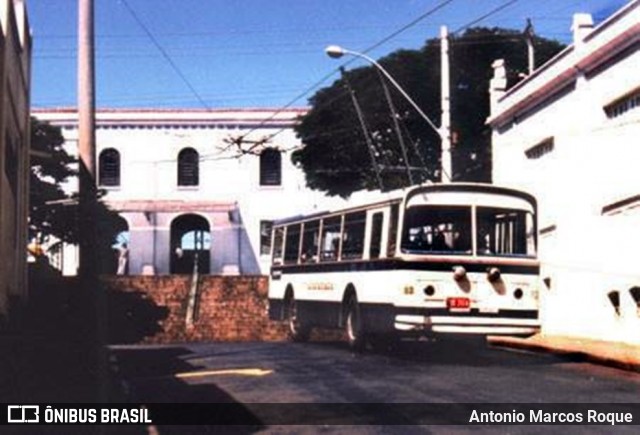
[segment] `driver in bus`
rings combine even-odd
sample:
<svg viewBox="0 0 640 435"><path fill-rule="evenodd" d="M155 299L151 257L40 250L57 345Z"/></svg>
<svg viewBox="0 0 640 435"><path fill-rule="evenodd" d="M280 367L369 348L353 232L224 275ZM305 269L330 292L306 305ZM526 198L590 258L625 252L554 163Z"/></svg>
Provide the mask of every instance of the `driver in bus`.
<svg viewBox="0 0 640 435"><path fill-rule="evenodd" d="M445 235L444 232L439 229L435 229L435 232L433 237L433 241L432 250L435 251L445 251L450 250L450 246L446 243Z"/></svg>

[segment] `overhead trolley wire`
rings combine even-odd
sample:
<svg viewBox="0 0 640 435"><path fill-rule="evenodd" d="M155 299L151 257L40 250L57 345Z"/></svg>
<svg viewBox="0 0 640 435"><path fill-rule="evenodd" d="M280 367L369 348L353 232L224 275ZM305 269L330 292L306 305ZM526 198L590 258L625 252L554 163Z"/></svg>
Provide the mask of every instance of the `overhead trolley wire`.
<svg viewBox="0 0 640 435"><path fill-rule="evenodd" d="M238 138L242 140L255 131L273 119L312 91L316 89L335 74L340 72L340 69L356 61L354 58L344 62L339 66L315 82L296 96L286 104L278 109L270 116L262 121L257 125ZM446 0L439 3L435 6L374 44L366 48L362 53L367 53L375 49L407 30L451 3L456 0ZM280 129L280 130L268 136L266 140L270 140L286 129Z"/></svg>
<svg viewBox="0 0 640 435"><path fill-rule="evenodd" d="M126 0L121 0L121 4L126 8L137 23L146 34L174 71L188 88L204 108L211 111L211 108L198 92L186 76L161 45L149 29L142 21L137 14L131 7Z"/></svg>
<svg viewBox="0 0 640 435"><path fill-rule="evenodd" d="M495 8L483 15L462 26L453 32L452 31L452 35L457 34L480 22L493 15L520 1L518 0L511 0Z"/></svg>
<svg viewBox="0 0 640 435"><path fill-rule="evenodd" d="M287 104L279 109L270 117L266 119L243 135L241 139L258 129L306 95L318 87L336 73L340 71L340 69L355 61L355 59L350 59L323 77L301 93ZM433 7L418 17L387 36L376 43L366 48L363 52L365 54L377 48L436 12L454 1L455 0L446 0ZM518 2L520 0L510 0L493 9L477 18L458 28L453 34L459 33ZM285 130L284 128L266 137L270 140Z"/></svg>
<svg viewBox="0 0 640 435"><path fill-rule="evenodd" d="M357 60L354 58L344 62L339 66L328 73L298 94L287 103L276 110L268 117L263 120L244 134L237 138L237 141L242 141L250 134L256 131L274 119L280 114L291 107L302 98L321 85L331 77L341 71L339 70ZM379 41L362 51L365 54L377 48L395 37L453 2L455 0L445 0L398 29ZM208 105L199 95L184 75L156 40L153 35L141 21L125 0L121 0L136 20L149 36L159 50L176 71L206 109L211 109ZM520 0L510 0L475 19L457 29L453 34L458 33L476 24L518 2ZM284 131L288 130L288 128L282 128L277 131L264 138L260 143L265 143L272 139ZM201 155L200 160L214 160L219 159L212 154ZM331 103L338 98L335 98L327 103Z"/></svg>

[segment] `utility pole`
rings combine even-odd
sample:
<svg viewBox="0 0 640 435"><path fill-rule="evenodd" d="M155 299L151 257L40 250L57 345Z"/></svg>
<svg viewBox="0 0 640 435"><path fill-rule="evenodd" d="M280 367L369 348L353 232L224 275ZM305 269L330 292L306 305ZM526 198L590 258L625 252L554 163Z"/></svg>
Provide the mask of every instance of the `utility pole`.
<svg viewBox="0 0 640 435"><path fill-rule="evenodd" d="M94 204L96 199L95 164L95 99L94 46L94 24L93 20L94 10L93 0L79 0L78 7L78 139L79 171L79 231L80 237L79 250L79 272L81 277L91 279L97 272L95 241L96 235L95 209Z"/></svg>
<svg viewBox="0 0 640 435"><path fill-rule="evenodd" d="M441 140L441 182L446 183L451 182L452 170L451 145L451 137L450 92L450 77L448 31L446 26L441 26L440 32L441 48L441 108L442 110L440 132Z"/></svg>
<svg viewBox="0 0 640 435"><path fill-rule="evenodd" d="M97 397L99 402L106 402L108 395L107 376L108 372L106 348L107 338L107 301L106 294L98 279L102 247L97 244L97 224L96 207L97 199L96 176L95 103L94 5L93 0L78 0L78 144L79 166L79 227L80 241L79 264L80 280L84 291L93 293L93 307L95 319L95 367L97 375Z"/></svg>
<svg viewBox="0 0 640 435"><path fill-rule="evenodd" d="M92 294L96 333L96 368L98 375L98 395L102 401L107 397L106 382L106 357L103 346L106 342L106 298L98 281L99 247L96 241L97 232L96 223L96 208L97 194L95 175L95 89L94 66L94 11L93 0L78 0L78 145L79 167L79 215L78 219L79 231L79 274L82 290Z"/></svg>

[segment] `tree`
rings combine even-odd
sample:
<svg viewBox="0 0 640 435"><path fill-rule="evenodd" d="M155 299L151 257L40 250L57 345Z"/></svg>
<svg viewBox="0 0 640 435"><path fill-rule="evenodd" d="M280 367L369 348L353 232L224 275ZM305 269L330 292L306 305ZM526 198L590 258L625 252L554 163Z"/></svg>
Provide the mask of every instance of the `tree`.
<svg viewBox="0 0 640 435"><path fill-rule="evenodd" d="M292 154L292 161L304 170L308 186L335 195L347 196L355 190L378 188L376 165L385 191L409 185L408 169L414 182L440 180L440 137L395 89L387 84L396 112L392 114L378 70L371 65L348 71L330 86L319 90L309 101L311 108L296 127L296 132L304 146ZM528 67L525 37L518 31L495 28L472 28L450 42L453 180L491 181L490 131L485 123L489 113L489 81L493 73L491 65L495 59L506 59L509 85L515 84ZM437 126L440 122L440 41L432 38L419 50L398 50L378 61L388 71ZM536 56L540 65L564 47L559 42L535 37ZM361 127L350 90L355 96L367 128L366 134ZM392 116L398 118L400 129L396 130ZM399 136L406 146L403 152Z"/></svg>
<svg viewBox="0 0 640 435"><path fill-rule="evenodd" d="M63 186L77 176L77 160L68 154L63 146L65 141L59 128L33 118L31 118L31 163L30 188L29 237L41 243L48 241L51 237L68 243L77 244L80 236L78 225L79 208L77 193L68 193ZM97 264L101 263L115 240L118 214L107 207L100 199L104 192L99 191L97 200L92 202L95 212L97 226L96 235L97 243L102 249L95 253Z"/></svg>
<svg viewBox="0 0 640 435"><path fill-rule="evenodd" d="M77 173L71 168L75 160L62 148L65 141L59 128L33 118L31 118L31 148L32 152L31 161L30 188L29 234L31 239L36 239L40 242L44 242L51 236L67 242L78 242L75 199L64 191L62 185Z"/></svg>

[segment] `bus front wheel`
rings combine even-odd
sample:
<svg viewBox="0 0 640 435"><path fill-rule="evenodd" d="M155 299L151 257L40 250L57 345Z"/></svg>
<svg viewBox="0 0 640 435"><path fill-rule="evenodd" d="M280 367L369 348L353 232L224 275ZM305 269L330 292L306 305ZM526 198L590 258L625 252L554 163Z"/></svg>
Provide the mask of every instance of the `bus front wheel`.
<svg viewBox="0 0 640 435"><path fill-rule="evenodd" d="M346 312L345 329L349 346L353 350L359 351L363 349L365 342L364 333L361 320L359 307L357 299L355 295L353 295L348 300L346 308Z"/></svg>
<svg viewBox="0 0 640 435"><path fill-rule="evenodd" d="M287 311L287 320L289 335L292 341L299 342L303 342L309 340L310 328L301 321L298 311L297 305L293 295L288 298Z"/></svg>

